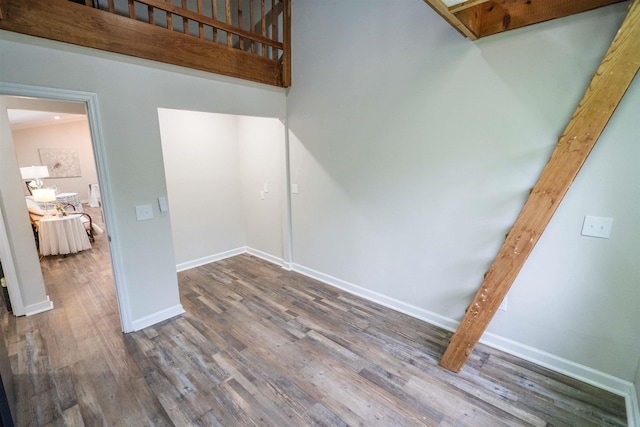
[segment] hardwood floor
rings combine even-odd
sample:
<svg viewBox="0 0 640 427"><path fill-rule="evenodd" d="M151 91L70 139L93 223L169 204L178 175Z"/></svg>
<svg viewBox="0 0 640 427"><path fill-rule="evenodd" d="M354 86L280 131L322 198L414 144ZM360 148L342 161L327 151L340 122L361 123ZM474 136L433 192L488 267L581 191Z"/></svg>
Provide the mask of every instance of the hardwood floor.
<svg viewBox="0 0 640 427"><path fill-rule="evenodd" d="M113 284L105 259L108 255L104 234L98 237L92 250L67 257L45 257L42 262L47 288L56 309L27 318L2 317L16 382L18 403L17 426L54 425L184 426L197 425L230 426L297 426L316 425L409 426L414 425L443 426L626 426L625 399L481 345L476 350L460 374L454 374L437 366L451 333L247 255L243 255L179 273L180 295L186 314L130 335L121 334Z"/></svg>

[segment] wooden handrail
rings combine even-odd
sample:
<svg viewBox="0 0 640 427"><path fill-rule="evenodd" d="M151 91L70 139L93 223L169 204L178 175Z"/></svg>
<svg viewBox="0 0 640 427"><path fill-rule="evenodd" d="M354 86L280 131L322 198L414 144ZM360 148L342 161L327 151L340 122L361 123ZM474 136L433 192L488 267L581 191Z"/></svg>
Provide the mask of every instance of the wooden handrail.
<svg viewBox="0 0 640 427"><path fill-rule="evenodd" d="M210 26L218 30L225 31L228 35L232 34L249 39L255 42L261 43L265 45L271 46L276 49L283 50L283 43L277 41L249 31L238 28L230 24L197 13L185 8L157 0L131 0L176 15L186 19L192 20L198 23ZM230 9L227 13L230 15Z"/></svg>
<svg viewBox="0 0 640 427"><path fill-rule="evenodd" d="M173 5L171 0L108 0L85 2L62 0L0 0L0 29L87 47L224 75L281 87L288 87L290 71L290 33L286 27L292 22L284 16L284 10L290 11L290 0L276 0L274 9L269 0L242 0L242 28L238 28L234 7L228 23L219 21L226 19L225 2L218 0L189 0L185 2L174 0L176 4L186 4L189 9ZM270 31L275 20L279 29L274 32ZM230 43L225 43L227 35L233 35Z"/></svg>

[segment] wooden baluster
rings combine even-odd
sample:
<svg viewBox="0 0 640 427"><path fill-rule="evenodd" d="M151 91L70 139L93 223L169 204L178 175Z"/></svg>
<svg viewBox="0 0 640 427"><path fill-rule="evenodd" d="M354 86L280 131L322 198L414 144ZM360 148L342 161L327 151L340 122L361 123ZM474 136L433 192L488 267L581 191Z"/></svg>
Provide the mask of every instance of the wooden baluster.
<svg viewBox="0 0 640 427"><path fill-rule="evenodd" d="M132 19L136 19L135 10L134 0L128 0L129 8L129 17Z"/></svg>
<svg viewBox="0 0 640 427"><path fill-rule="evenodd" d="M249 0L250 12L250 19L249 17L250 24L249 28L251 32L255 32L254 26L255 24L254 4L254 0ZM252 39L250 42L251 50L251 51L254 55L256 52L256 44Z"/></svg>
<svg viewBox="0 0 640 427"><path fill-rule="evenodd" d="M242 17L243 2L242 0L238 0L238 25L237 25L239 29L243 29L243 25L242 21L243 15ZM239 37L239 48L240 50L244 50L244 39L243 37Z"/></svg>
<svg viewBox="0 0 640 427"><path fill-rule="evenodd" d="M231 25L232 24L231 19L231 11L230 0L226 0L225 2L226 16L226 23ZM232 34L228 32L227 33L227 45L228 47L232 47Z"/></svg>
<svg viewBox="0 0 640 427"><path fill-rule="evenodd" d="M277 42L278 34L277 24L276 5L276 0L272 0L271 13L271 39ZM272 59L277 59L278 53L276 47L271 47L272 55Z"/></svg>
<svg viewBox="0 0 640 427"><path fill-rule="evenodd" d="M155 9L151 6L148 6L148 10L149 22L150 24L155 25L154 10Z"/></svg>
<svg viewBox="0 0 640 427"><path fill-rule="evenodd" d="M211 0L212 8L212 18L217 20L217 0ZM213 27L213 41L218 44L218 31L216 27Z"/></svg>
<svg viewBox="0 0 640 427"><path fill-rule="evenodd" d="M115 13L115 11L114 0L108 0L108 11L111 13Z"/></svg>
<svg viewBox="0 0 640 427"><path fill-rule="evenodd" d="M189 25L188 18L184 17L183 18L183 30L184 34L188 34ZM187 8L187 0L182 0L182 8Z"/></svg>
<svg viewBox="0 0 640 427"><path fill-rule="evenodd" d="M261 24L262 36L265 37L267 36L266 27L266 21L265 4L265 0L261 0ZM267 47L263 42L262 44L262 56L265 57L267 56Z"/></svg>
<svg viewBox="0 0 640 427"><path fill-rule="evenodd" d="M282 42L283 44L282 67L282 82L285 88L291 86L291 0L284 0L283 7L283 38Z"/></svg>
<svg viewBox="0 0 640 427"><path fill-rule="evenodd" d="M201 23L199 23L199 37L202 39L204 39L204 25ZM202 4L202 0L198 0L197 3L197 8L198 14L203 15L203 13L202 8L203 10Z"/></svg>

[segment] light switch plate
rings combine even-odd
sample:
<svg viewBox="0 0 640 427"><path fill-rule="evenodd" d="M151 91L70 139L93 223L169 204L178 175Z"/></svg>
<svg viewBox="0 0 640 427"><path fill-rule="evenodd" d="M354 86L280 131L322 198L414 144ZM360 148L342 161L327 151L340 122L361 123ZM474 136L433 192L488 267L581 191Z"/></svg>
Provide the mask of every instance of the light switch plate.
<svg viewBox="0 0 640 427"><path fill-rule="evenodd" d="M263 189L264 193L268 193L269 189L268 191L268 183L264 182L266 183L263 183Z"/></svg>
<svg viewBox="0 0 640 427"><path fill-rule="evenodd" d="M136 219L139 221L152 219L153 218L153 214L152 205L136 205L135 207L136 215Z"/></svg>
<svg viewBox="0 0 640 427"><path fill-rule="evenodd" d="M586 236L595 237L608 239L610 236L613 222L613 218L600 217L590 216L585 216L581 235Z"/></svg>
<svg viewBox="0 0 640 427"><path fill-rule="evenodd" d="M166 197L162 196L160 196L159 195L158 200L159 209L161 213L165 213L168 212L168 203Z"/></svg>
<svg viewBox="0 0 640 427"><path fill-rule="evenodd" d="M298 184L291 184L291 190L292 194L297 194L299 193Z"/></svg>

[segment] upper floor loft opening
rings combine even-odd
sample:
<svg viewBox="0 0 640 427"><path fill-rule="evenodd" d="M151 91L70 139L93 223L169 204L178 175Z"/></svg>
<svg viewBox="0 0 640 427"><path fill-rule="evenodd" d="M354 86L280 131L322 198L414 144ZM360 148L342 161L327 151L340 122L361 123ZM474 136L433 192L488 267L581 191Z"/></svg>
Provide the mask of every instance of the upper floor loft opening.
<svg viewBox="0 0 640 427"><path fill-rule="evenodd" d="M0 0L0 29L11 31L200 70L286 88L291 85L290 54L291 35L290 28L290 0L39 0Z"/></svg>

